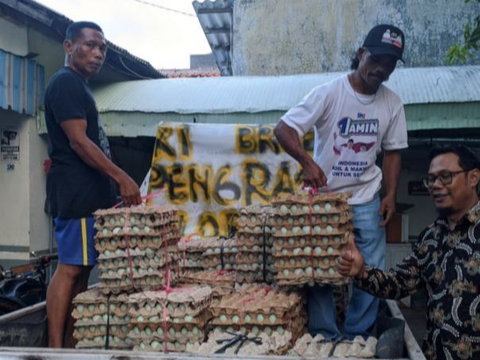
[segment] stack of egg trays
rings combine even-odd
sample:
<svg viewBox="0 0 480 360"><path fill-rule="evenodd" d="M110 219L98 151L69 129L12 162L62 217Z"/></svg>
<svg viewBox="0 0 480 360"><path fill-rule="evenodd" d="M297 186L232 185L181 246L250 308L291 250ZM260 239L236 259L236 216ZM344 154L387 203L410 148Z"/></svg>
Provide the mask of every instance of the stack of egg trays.
<svg viewBox="0 0 480 360"><path fill-rule="evenodd" d="M209 309L212 298L212 291L207 285L202 287L192 287L176 288L168 291L143 292L130 295L128 299L128 312L131 317L131 330L129 335L134 345L133 349L139 351L151 351L162 352L166 351L181 352L185 351L188 343L203 342L205 338L205 327L211 317Z"/></svg>
<svg viewBox="0 0 480 360"><path fill-rule="evenodd" d="M101 210L94 213L96 221L95 226L97 232L95 238L96 242L95 246L99 254L100 288L105 294L157 289L166 283L166 272L168 268L171 272L173 282L177 271L178 255L177 243L179 239L177 211L172 207L147 207L139 206L137 207Z"/></svg>
<svg viewBox="0 0 480 360"><path fill-rule="evenodd" d="M270 206L253 205L239 209L237 239L238 253L236 258L237 266L237 283L253 283L260 282L271 283L275 277L276 271L274 264L274 258L272 254L272 247L274 242L274 238L272 234L272 227L274 219L270 216L273 210Z"/></svg>
<svg viewBox="0 0 480 360"><path fill-rule="evenodd" d="M239 332L251 336L256 336L261 333L271 336L275 332L282 336L288 330L292 335L292 342L304 334L306 323L306 312L303 297L300 291L292 289L280 289L266 285L254 284L245 284L235 290L232 294L223 296L220 302L212 304L211 310L213 315L212 326L214 330L221 331Z"/></svg>
<svg viewBox="0 0 480 360"><path fill-rule="evenodd" d="M203 243L203 238L199 236L186 236L181 238L180 242L178 244L178 248L181 256L180 263L181 273L190 272L202 271L204 268L202 260L203 250L204 252Z"/></svg>
<svg viewBox="0 0 480 360"><path fill-rule="evenodd" d="M236 256L238 252L237 241L235 238L229 239L215 237L211 238L203 238L203 245L202 261L204 270L231 270L237 268L236 260Z"/></svg>
<svg viewBox="0 0 480 360"><path fill-rule="evenodd" d="M340 253L341 249L347 242L349 233L353 230L351 209L346 200L351 194L335 193L321 193L314 195L287 195L277 198L273 202L276 207L275 216L275 240L274 245L275 265L277 269L276 284L281 285L298 285L319 283L320 284L344 285L350 280L340 275L336 269L335 262Z"/></svg>
<svg viewBox="0 0 480 360"><path fill-rule="evenodd" d="M233 271L224 270L218 271L210 271L188 272L182 277L182 286L191 286L208 285L212 290L212 305L221 300L222 297L233 292L236 284L236 273Z"/></svg>
<svg viewBox="0 0 480 360"><path fill-rule="evenodd" d="M127 294L113 295L109 298L98 289L92 289L80 294L76 296L73 302L74 309L72 315L75 320L73 337L78 340L76 348L91 349L102 349L106 347L107 325L108 322L109 348L114 349L132 349L132 340L128 337L130 318L128 314L127 298Z"/></svg>

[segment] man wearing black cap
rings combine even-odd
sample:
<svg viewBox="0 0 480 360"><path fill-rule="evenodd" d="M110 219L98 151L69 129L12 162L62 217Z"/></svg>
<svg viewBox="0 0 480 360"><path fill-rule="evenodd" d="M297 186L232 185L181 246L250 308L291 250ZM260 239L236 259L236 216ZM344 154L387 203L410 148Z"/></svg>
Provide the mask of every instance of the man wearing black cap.
<svg viewBox="0 0 480 360"><path fill-rule="evenodd" d="M298 161L303 168L304 185L316 189L328 186L328 190L336 192L352 192L349 202L353 208L356 242L368 265L383 269L386 243L384 226L388 223L395 211L395 200L401 162L400 150L407 147L407 131L403 105L398 95L382 84L394 72L398 59L402 61L405 39L403 32L393 25L379 25L371 29L362 46L357 51L351 65L352 72L314 89L296 106L289 110L281 119L275 129L275 135L285 151ZM308 295L309 330L311 334L321 334L328 338L340 338L342 332L336 323L335 306L332 287L319 287L311 288ZM349 339L357 335L367 336L375 322L378 310L378 300L358 288L354 288L342 333ZM313 158L303 149L300 139L313 127L315 128L315 141ZM349 141L372 145L362 151L337 151ZM377 155L384 149L383 172L376 164ZM383 178L385 194L381 202L379 195Z"/></svg>

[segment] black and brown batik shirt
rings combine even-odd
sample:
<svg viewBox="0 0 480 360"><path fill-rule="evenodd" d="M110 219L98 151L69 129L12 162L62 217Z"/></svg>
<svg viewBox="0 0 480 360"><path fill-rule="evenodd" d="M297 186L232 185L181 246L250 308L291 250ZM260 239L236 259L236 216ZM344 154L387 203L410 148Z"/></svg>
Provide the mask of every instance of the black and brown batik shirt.
<svg viewBox="0 0 480 360"><path fill-rule="evenodd" d="M372 294L384 298L400 299L425 286L428 292L427 307L427 329L422 348L427 359L437 360L444 359L480 359L480 214L480 201L460 221L452 231L449 227L446 218L439 218L423 231L414 247L413 252L394 268L387 272L367 267L368 278L357 281L357 285Z"/></svg>

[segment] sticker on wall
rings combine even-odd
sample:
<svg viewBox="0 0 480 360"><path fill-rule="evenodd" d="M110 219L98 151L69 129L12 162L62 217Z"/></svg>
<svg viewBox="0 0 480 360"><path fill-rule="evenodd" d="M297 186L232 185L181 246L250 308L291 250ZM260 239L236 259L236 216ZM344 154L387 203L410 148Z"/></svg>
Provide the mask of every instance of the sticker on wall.
<svg viewBox="0 0 480 360"><path fill-rule="evenodd" d="M1 129L1 147L0 145L1 161L6 162L19 161L20 157L19 152L20 154L20 144L19 133L18 129Z"/></svg>

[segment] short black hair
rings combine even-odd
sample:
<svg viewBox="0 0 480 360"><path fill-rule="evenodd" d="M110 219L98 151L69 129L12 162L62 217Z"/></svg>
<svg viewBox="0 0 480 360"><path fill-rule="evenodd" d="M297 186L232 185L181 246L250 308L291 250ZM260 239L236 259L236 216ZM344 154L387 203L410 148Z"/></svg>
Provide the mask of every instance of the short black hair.
<svg viewBox="0 0 480 360"><path fill-rule="evenodd" d="M101 27L97 24L93 22L85 21L81 21L77 22L74 22L67 27L66 33L65 40L69 40L73 42L76 40L81 33L81 29L88 28L96 30L102 33L103 35L103 31Z"/></svg>
<svg viewBox="0 0 480 360"><path fill-rule="evenodd" d="M436 157L443 154L449 153L453 153L457 155L459 159L459 166L463 169L461 170L470 171L474 169L480 169L480 161L474 151L467 147L463 145L445 145L441 146L437 146L430 151L429 158L430 162Z"/></svg>

